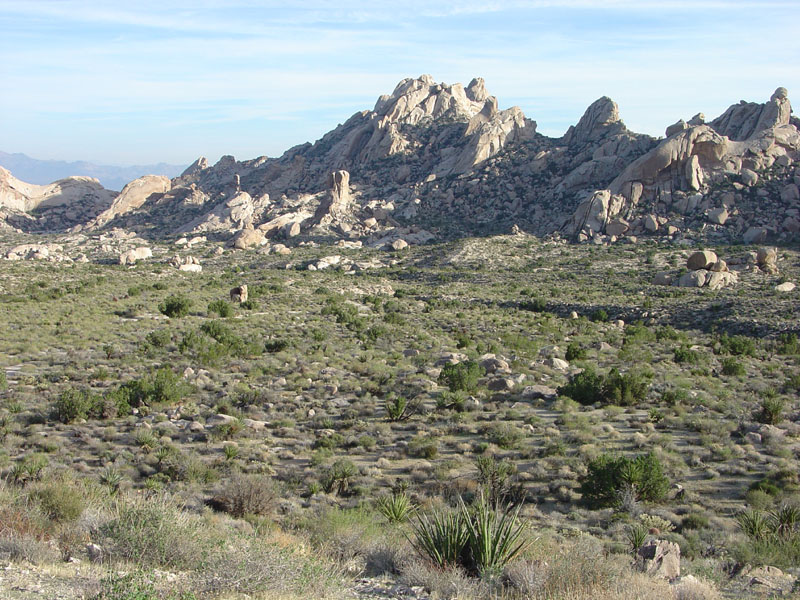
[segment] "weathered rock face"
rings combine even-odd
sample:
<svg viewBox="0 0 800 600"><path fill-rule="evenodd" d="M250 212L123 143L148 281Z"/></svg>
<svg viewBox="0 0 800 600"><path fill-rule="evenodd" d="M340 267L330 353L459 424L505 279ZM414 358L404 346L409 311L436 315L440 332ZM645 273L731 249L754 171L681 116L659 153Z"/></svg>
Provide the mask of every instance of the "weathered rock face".
<svg viewBox="0 0 800 600"><path fill-rule="evenodd" d="M765 130L790 123L791 107L786 88L778 87L768 103L762 104L743 102L732 106L722 115L710 123L711 127L721 134L732 140L739 141L748 140L760 134Z"/></svg>
<svg viewBox="0 0 800 600"><path fill-rule="evenodd" d="M247 192L239 192L231 198L223 200L216 205L211 211L193 220L187 224L177 229L177 233L230 232L253 227L269 205L269 197L265 195L256 199L252 198Z"/></svg>
<svg viewBox="0 0 800 600"><path fill-rule="evenodd" d="M618 195L613 196L607 189L596 192L588 199L581 203L573 216L573 231L577 233L581 232L590 236L604 231L609 220L619 214L624 205L624 199Z"/></svg>
<svg viewBox="0 0 800 600"><path fill-rule="evenodd" d="M330 173L328 180L329 192L323 199L314 216L315 221L320 224L330 224L331 222L339 220L348 214L351 198L349 184L350 174L346 171L340 170Z"/></svg>
<svg viewBox="0 0 800 600"><path fill-rule="evenodd" d="M141 247L132 249L119 255L119 265L133 265L138 261L153 257L152 249L146 247Z"/></svg>
<svg viewBox="0 0 800 600"><path fill-rule="evenodd" d="M9 218L9 214L15 214L19 216L17 223L27 228L35 230L50 229L63 229L77 223L81 223L93 218L109 206L116 195L113 191L105 189L96 179L80 176L66 178L47 185L35 185L17 179L7 170L0 167L0 222ZM31 211L36 211L38 216L31 215Z"/></svg>
<svg viewBox="0 0 800 600"><path fill-rule="evenodd" d="M692 270L706 269L710 270L717 263L718 259L717 255L711 251L699 251L691 254L687 261L687 269Z"/></svg>
<svg viewBox="0 0 800 600"><path fill-rule="evenodd" d="M100 213L88 226L89 229L102 227L117 217L139 208L149 200L162 195L171 189L171 180L165 176L147 175L128 183L114 200L109 208Z"/></svg>
<svg viewBox="0 0 800 600"><path fill-rule="evenodd" d="M670 580L674 579L680 576L680 549L677 544L663 540L651 540L643 545L637 553L637 564L641 570L649 575Z"/></svg>
<svg viewBox="0 0 800 600"><path fill-rule="evenodd" d="M231 243L234 248L239 249L245 249L262 245L265 243L265 237L263 232L257 229L241 229L232 239Z"/></svg>

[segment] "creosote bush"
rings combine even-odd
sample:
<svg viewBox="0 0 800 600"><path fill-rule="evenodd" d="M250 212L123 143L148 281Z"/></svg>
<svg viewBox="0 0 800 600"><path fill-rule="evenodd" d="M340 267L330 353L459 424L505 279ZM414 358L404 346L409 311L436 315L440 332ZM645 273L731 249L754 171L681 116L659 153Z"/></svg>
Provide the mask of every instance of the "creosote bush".
<svg viewBox="0 0 800 600"><path fill-rule="evenodd" d="M468 392L472 392L478 387L478 381L485 373L484 369L477 363L473 361L467 361L455 364L446 364L442 369L438 378L439 382L448 386L451 392L463 391Z"/></svg>
<svg viewBox="0 0 800 600"><path fill-rule="evenodd" d="M669 481L663 473L663 469L659 460L654 454L650 453L632 458L603 454L589 461L586 475L581 477L579 490L582 495L582 502L590 508L595 509L617 506L626 490L632 490L638 500L656 502L664 498L669 487Z"/></svg>
<svg viewBox="0 0 800 600"><path fill-rule="evenodd" d="M221 510L239 518L249 515L267 515L273 510L277 499L277 494L274 486L270 479L264 476L236 474L224 483L221 489L209 502L215 509Z"/></svg>
<svg viewBox="0 0 800 600"><path fill-rule="evenodd" d="M649 387L649 383L643 375L636 373L622 373L614 367L606 376L596 373L590 365L581 372L570 377L568 383L558 388L558 394L568 397L583 405L602 403L624 406L633 406L645 400Z"/></svg>
<svg viewBox="0 0 800 600"><path fill-rule="evenodd" d="M178 318L186 316L191 308L192 302L190 299L180 295L170 295L158 306L160 312L170 318Z"/></svg>

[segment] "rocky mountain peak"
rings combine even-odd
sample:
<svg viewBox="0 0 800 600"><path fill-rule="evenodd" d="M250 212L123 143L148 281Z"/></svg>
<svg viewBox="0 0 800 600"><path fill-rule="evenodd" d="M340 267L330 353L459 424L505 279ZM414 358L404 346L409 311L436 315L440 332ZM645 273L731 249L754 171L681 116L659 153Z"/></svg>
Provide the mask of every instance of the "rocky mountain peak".
<svg viewBox="0 0 800 600"><path fill-rule="evenodd" d="M575 127L570 129L565 136L567 142L571 145L579 145L597 141L611 134L618 133L626 128L620 117L618 106L611 98L603 96L590 105Z"/></svg>
<svg viewBox="0 0 800 600"><path fill-rule="evenodd" d="M744 141L755 137L767 130L790 123L792 110L788 95L788 89L779 86L772 95L769 101L762 104L742 101L738 104L731 106L719 117L710 123L714 130L734 141Z"/></svg>

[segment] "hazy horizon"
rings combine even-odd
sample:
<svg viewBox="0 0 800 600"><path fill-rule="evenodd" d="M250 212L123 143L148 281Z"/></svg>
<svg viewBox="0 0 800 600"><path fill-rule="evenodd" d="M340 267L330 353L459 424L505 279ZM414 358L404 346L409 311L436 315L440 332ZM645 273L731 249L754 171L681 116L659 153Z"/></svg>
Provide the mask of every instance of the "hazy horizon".
<svg viewBox="0 0 800 600"><path fill-rule="evenodd" d="M379 95L390 93L401 79L429 73L439 82L467 84L473 77L482 77L502 108L518 104L544 135L561 136L599 96L609 96L619 104L621 116L631 130L658 136L674 121L702 112L712 119L738 100L765 102L777 86L800 90L800 72L790 67L800 54L800 40L792 33L800 10L796 1L739 2L716 0L649 2L609 0L598 10L596 1L562 1L428 3L412 0L399 12L393 4L314 1L286 8L275 2L145 1L132 8L109 7L100 2L30 0L25 2L0 0L0 18L4 32L0 48L7 93L0 98L1 150L44 160L82 161L118 166L158 163L189 164L201 155L213 162L226 153L241 159L279 155L292 146L314 141L359 110L371 109Z"/></svg>

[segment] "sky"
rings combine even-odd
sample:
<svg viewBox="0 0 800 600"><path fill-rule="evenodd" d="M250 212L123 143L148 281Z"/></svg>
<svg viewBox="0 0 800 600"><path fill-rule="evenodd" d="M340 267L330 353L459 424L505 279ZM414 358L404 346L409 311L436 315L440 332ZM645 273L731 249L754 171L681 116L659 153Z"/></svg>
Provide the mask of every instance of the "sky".
<svg viewBox="0 0 800 600"><path fill-rule="evenodd" d="M651 0L403 1L141 0L126 2L63 0L0 0L0 151L25 153L39 159L88 160L104 164L189 163L202 154L213 162L226 153L241 159L278 155L294 145L316 140L357 111L372 109L378 96L390 93L401 79L428 73L438 82L467 84L480 75L502 108L519 105L545 135L558 136L578 120L590 103L604 95L618 102L623 120L634 131L662 136L666 126L702 111L710 120L740 100L765 102L779 85L800 96L800 0Z"/></svg>

